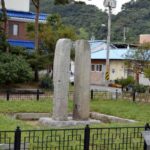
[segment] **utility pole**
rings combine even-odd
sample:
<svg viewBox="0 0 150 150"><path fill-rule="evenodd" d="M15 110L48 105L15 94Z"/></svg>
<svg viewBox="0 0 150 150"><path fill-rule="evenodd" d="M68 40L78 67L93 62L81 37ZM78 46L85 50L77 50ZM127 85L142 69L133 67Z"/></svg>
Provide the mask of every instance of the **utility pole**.
<svg viewBox="0 0 150 150"><path fill-rule="evenodd" d="M126 27L124 27L123 30L123 40L125 44L126 42Z"/></svg>
<svg viewBox="0 0 150 150"><path fill-rule="evenodd" d="M107 40L107 44L106 59L106 68L105 77L106 85L108 86L110 78L110 64L109 55L110 51L111 39L111 12L112 8L116 8L116 0L104 0L104 6L107 7L108 7L108 27Z"/></svg>

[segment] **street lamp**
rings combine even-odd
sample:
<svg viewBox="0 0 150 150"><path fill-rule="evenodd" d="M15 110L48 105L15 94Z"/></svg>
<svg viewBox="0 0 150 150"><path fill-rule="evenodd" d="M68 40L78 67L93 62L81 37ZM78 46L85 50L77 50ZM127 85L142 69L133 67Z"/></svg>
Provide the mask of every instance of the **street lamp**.
<svg viewBox="0 0 150 150"><path fill-rule="evenodd" d="M112 8L116 8L116 0L104 0L104 3L103 3L105 7L108 7L108 27L107 42L107 46L106 61L106 67L105 80L108 82L105 84L108 84L110 71L109 56L110 43L111 35L111 12Z"/></svg>

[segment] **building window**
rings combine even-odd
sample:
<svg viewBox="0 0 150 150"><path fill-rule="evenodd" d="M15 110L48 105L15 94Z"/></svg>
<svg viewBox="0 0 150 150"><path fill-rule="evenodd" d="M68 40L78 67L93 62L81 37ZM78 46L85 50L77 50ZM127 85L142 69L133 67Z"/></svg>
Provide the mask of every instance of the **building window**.
<svg viewBox="0 0 150 150"><path fill-rule="evenodd" d="M10 35L17 36L18 36L19 32L19 25L17 24L10 24L9 27L9 31Z"/></svg>
<svg viewBox="0 0 150 150"><path fill-rule="evenodd" d="M98 64L92 64L91 67L91 71L95 71L99 72L102 71L102 65Z"/></svg>
<svg viewBox="0 0 150 150"><path fill-rule="evenodd" d="M19 27L17 24L16 24L14 24L13 27L13 35L15 36L19 35L18 34L19 29L18 31Z"/></svg>
<svg viewBox="0 0 150 150"><path fill-rule="evenodd" d="M100 72L101 70L102 72L102 65L98 64L96 64L96 71Z"/></svg>
<svg viewBox="0 0 150 150"><path fill-rule="evenodd" d="M91 66L91 71L95 71L95 65L93 63Z"/></svg>

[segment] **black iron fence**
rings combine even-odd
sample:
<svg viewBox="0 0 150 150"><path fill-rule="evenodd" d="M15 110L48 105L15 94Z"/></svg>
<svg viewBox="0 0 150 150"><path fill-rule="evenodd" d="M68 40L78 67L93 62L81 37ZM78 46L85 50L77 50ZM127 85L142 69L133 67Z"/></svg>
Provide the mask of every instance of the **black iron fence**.
<svg viewBox="0 0 150 150"><path fill-rule="evenodd" d="M149 124L145 127L128 127L106 128L91 128L87 125L85 128L77 129L78 128L72 129L61 129L39 130L21 130L18 126L15 131L0 131L0 149L5 150L146 150L147 148L141 133L145 130L149 130Z"/></svg>
<svg viewBox="0 0 150 150"><path fill-rule="evenodd" d="M53 96L53 91L48 91L44 92L40 89L19 89L15 90L0 90L0 100L8 100L6 101L13 100L38 100L48 98L52 98ZM127 92L123 92L121 93L117 90L114 92L105 91L91 90L91 100L94 99L104 99L102 100L109 99L123 99L142 102L150 102L150 93L145 93ZM73 99L74 91L69 91L68 96L68 98L72 100Z"/></svg>
<svg viewBox="0 0 150 150"><path fill-rule="evenodd" d="M130 100L134 102L136 101L137 102L150 102L150 93L146 93L130 92L118 92L118 90L117 90L114 92L105 91L101 91L91 90L91 99L104 99L102 100L109 99L117 99L115 100L119 99L123 99Z"/></svg>
<svg viewBox="0 0 150 150"><path fill-rule="evenodd" d="M43 90L39 89L10 89L8 90L0 90L0 99L7 100L7 101L12 100L29 100L33 99L38 101L39 100L44 98L48 98L52 97L52 92L48 91L50 92L43 92Z"/></svg>

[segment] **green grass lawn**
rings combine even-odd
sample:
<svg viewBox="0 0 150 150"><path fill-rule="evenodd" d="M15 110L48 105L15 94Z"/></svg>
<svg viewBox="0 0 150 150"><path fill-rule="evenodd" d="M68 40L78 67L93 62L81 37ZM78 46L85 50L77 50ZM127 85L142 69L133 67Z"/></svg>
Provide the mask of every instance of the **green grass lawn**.
<svg viewBox="0 0 150 150"><path fill-rule="evenodd" d="M47 99L39 101L33 100L19 100L15 101L17 100L7 101L0 101L0 113L8 113L23 112L52 112L52 100L48 100Z"/></svg>
<svg viewBox="0 0 150 150"><path fill-rule="evenodd" d="M136 120L138 121L138 123L130 124L113 123L109 124L103 124L100 126L134 126L141 125L143 126L146 122L150 122L150 104L142 103L134 103L129 101L121 100L92 100L90 106L91 111L107 114L125 118ZM8 101L0 100L0 114L1 112L0 119L0 130L4 129L14 129L17 127L15 126L20 126L24 129L29 128L35 128L35 126L29 125L22 121L19 121L5 115L7 113L26 112L52 112L52 100L45 99L40 101L32 100L17 101L13 100L14 101ZM68 112L72 112L72 109L73 103L70 99L69 103Z"/></svg>
<svg viewBox="0 0 150 150"><path fill-rule="evenodd" d="M31 125L27 124L22 121L16 120L15 119L4 114L0 114L0 130L15 130L18 125L21 129L32 129L35 128Z"/></svg>
<svg viewBox="0 0 150 150"><path fill-rule="evenodd" d="M102 113L116 116L131 119L136 120L140 122L150 122L150 104L148 103L137 103L125 100L93 100L91 103L91 111L99 112Z"/></svg>

